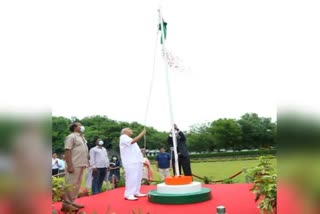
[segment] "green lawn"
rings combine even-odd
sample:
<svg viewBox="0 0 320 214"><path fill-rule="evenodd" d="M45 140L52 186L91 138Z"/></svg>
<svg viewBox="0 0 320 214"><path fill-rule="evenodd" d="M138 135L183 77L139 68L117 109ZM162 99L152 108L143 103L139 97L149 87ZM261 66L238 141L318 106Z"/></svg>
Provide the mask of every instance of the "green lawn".
<svg viewBox="0 0 320 214"><path fill-rule="evenodd" d="M258 161L258 159L256 160L232 160L228 161L210 162L195 163L191 163L192 173L201 177L205 176L210 177L211 177L215 180L218 180L225 179L235 174L240 171L244 168L248 169L257 165ZM236 183L245 183L245 175L246 174L242 173L241 174L232 180ZM154 170L154 176L155 176L154 180L160 180L160 178L159 174L156 170L155 164L151 164ZM270 161L275 169L277 168L277 159L273 159ZM85 186L85 181L83 178L82 186ZM199 179L194 179L197 180Z"/></svg>
<svg viewBox="0 0 320 214"><path fill-rule="evenodd" d="M259 160L234 160L236 161L231 161L211 162L195 163L191 163L192 173L201 177L205 176L210 177L211 177L215 180L218 180L225 179L237 173L243 169L243 168L247 168L248 169L257 165L258 161ZM245 175L246 174L242 173L241 174L232 180L236 183L245 183ZM271 162L273 167L276 169L276 159L272 159Z"/></svg>

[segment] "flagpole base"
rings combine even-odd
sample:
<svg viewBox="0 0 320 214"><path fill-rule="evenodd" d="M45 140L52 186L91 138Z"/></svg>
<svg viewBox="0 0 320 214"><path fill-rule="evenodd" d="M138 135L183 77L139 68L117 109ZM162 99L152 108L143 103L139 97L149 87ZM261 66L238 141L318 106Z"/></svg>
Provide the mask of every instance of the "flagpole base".
<svg viewBox="0 0 320 214"><path fill-rule="evenodd" d="M193 180L192 177L193 176L185 176L181 175L179 176L170 176L165 178L165 184L168 185L182 185L191 184Z"/></svg>
<svg viewBox="0 0 320 214"><path fill-rule="evenodd" d="M156 190L151 190L148 194L148 201L153 203L160 204L189 204L202 202L207 201L211 199L211 189L207 188L201 188L200 191L189 193L176 194L172 193L160 193Z"/></svg>

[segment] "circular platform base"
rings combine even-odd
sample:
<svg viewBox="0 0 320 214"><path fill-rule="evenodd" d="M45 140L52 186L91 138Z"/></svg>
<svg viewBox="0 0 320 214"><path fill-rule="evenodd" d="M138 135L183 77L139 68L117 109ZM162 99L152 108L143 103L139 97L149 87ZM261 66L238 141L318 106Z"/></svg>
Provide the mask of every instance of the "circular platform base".
<svg viewBox="0 0 320 214"><path fill-rule="evenodd" d="M172 194L183 194L197 192L201 191L202 187L200 182L192 182L192 183L184 185L168 185L164 183L157 184L157 192L160 194L167 194L165 193Z"/></svg>
<svg viewBox="0 0 320 214"><path fill-rule="evenodd" d="M206 201L211 199L211 189L207 188L201 188L201 190L197 192L180 194L164 193L160 193L156 190L151 190L148 194L148 201L151 202L159 204L188 204L201 202Z"/></svg>

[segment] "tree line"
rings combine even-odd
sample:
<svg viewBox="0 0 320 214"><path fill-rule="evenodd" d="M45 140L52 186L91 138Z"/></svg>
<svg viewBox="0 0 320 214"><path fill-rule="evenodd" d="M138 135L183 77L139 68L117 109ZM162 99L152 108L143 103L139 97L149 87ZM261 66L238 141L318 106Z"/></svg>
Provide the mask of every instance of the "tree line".
<svg viewBox="0 0 320 214"><path fill-rule="evenodd" d="M271 146L276 146L276 138L277 124L272 122L270 118L260 117L255 113L246 113L238 120L225 118L206 123L193 125L190 130L185 131L189 151L202 152L220 151L222 149L227 149L240 150L245 149L268 148ZM96 115L84 118L80 120L75 117L69 118L52 116L52 151L58 153L63 153L64 149L64 139L69 133L69 127L72 122L80 121L86 127L85 134L89 148L93 146L96 139L99 138L103 140L107 149L119 152L119 138L121 129L125 127L131 127L135 135L139 133L145 126L136 122L131 123L113 120L105 116ZM167 147L167 139L168 133L159 131L152 127L146 127L147 131L146 138L139 141L139 146L143 148L145 140L147 149L158 149L162 146Z"/></svg>

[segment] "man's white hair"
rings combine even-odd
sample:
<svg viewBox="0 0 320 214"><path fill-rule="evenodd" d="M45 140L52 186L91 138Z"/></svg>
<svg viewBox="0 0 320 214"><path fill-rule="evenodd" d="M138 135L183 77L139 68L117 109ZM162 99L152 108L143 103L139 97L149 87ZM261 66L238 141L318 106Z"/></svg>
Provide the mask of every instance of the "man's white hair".
<svg viewBox="0 0 320 214"><path fill-rule="evenodd" d="M125 134L125 132L130 128L126 127L128 128L123 128L121 131L121 135Z"/></svg>

